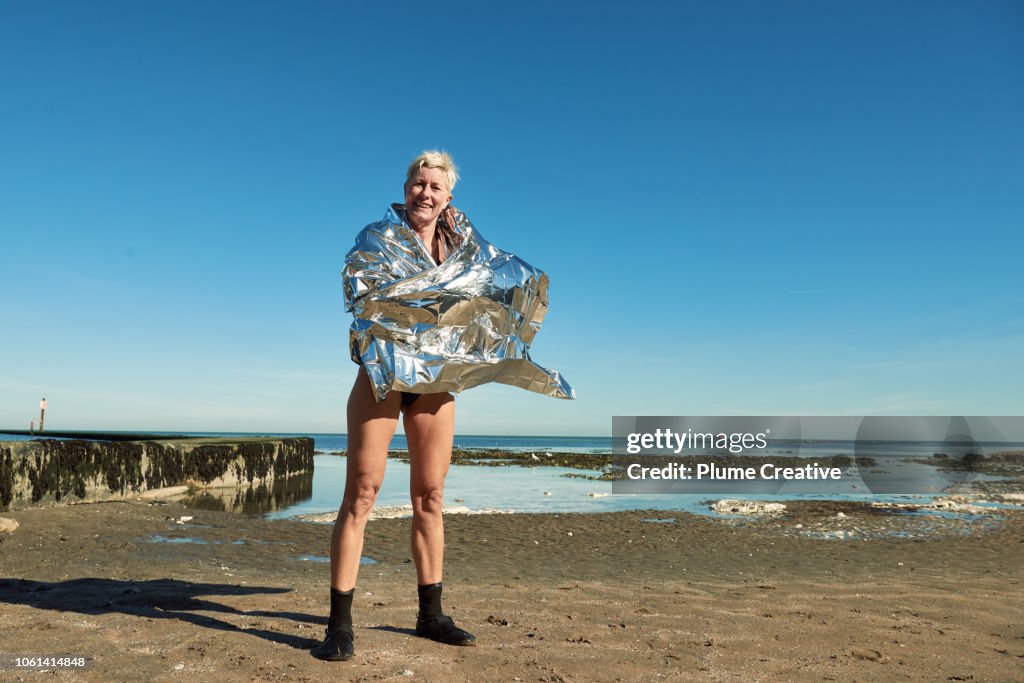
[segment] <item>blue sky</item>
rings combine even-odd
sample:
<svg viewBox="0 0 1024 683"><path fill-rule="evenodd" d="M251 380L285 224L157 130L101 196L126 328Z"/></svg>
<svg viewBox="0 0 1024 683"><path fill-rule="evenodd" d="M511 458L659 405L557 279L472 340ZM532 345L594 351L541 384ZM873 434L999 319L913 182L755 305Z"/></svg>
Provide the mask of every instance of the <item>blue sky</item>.
<svg viewBox="0 0 1024 683"><path fill-rule="evenodd" d="M405 164L423 148L445 147L463 170L454 199L488 239L550 273L552 308L532 351L537 362L560 370L575 385L579 400L565 403L500 385L473 389L459 398L457 429L460 433L609 435L612 414L1021 415L1024 372L1024 126L1024 8L1017 2L453 3L245 2L13 2L0 6L0 206L0 426L26 428L43 395L49 400L48 428L344 432L344 405L356 368L349 360L339 270L356 232L400 198Z"/></svg>

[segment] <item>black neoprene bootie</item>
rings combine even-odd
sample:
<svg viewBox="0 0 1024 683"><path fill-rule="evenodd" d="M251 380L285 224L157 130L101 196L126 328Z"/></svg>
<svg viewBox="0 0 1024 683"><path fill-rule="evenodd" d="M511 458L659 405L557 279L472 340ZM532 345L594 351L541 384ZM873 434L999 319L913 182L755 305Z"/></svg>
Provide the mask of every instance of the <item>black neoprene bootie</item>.
<svg viewBox="0 0 1024 683"><path fill-rule="evenodd" d="M418 586L419 602L419 612L417 617L416 630L417 635L445 644L461 646L471 645L475 643L475 636L462 629L455 626L451 617L444 615L441 608L442 583Z"/></svg>
<svg viewBox="0 0 1024 683"><path fill-rule="evenodd" d="M328 630L324 641L319 645L313 648L311 652L313 656L326 661L346 661L354 657L354 634L350 625L342 625L333 631Z"/></svg>
<svg viewBox="0 0 1024 683"><path fill-rule="evenodd" d="M424 619L421 617L417 617L416 630L417 635L426 638L448 645L463 646L474 645L476 637L455 625L451 617L444 615Z"/></svg>
<svg viewBox="0 0 1024 683"><path fill-rule="evenodd" d="M354 592L354 588L348 591L339 591L331 588L331 610L325 640L319 645L312 649L311 654L315 657L329 661L345 661L354 657L354 634L352 625L351 608Z"/></svg>

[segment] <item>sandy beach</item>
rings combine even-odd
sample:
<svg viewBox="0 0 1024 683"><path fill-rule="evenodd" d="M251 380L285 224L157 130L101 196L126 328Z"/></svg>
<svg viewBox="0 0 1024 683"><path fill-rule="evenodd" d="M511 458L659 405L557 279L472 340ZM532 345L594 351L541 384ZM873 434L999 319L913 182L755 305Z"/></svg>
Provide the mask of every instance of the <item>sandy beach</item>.
<svg viewBox="0 0 1024 683"><path fill-rule="evenodd" d="M14 657L72 655L89 658L87 668L50 668L47 677L65 680L315 681L319 680L676 681L1017 681L1024 666L1024 622L1019 608L1024 561L1024 513L1011 510L970 525L970 530L936 517L932 522L849 503L798 503L776 516L719 519L664 511L579 515L453 515L447 518L446 609L479 639L475 648L450 648L414 637L415 576L408 549L409 519L379 519L369 523L365 554L376 562L362 567L355 606L357 656L348 663L324 663L309 656L326 623L328 525L192 510L175 503L125 501L8 512L19 528L0 535L0 595L4 617L2 680L39 680L41 672L16 667ZM842 525L879 532L848 540L829 535Z"/></svg>

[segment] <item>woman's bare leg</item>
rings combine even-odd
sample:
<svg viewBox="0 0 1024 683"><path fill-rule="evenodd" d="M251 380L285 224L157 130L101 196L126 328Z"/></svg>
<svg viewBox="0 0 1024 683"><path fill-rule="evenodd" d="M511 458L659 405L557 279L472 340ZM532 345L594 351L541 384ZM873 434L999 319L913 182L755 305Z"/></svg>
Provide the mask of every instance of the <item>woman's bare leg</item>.
<svg viewBox="0 0 1024 683"><path fill-rule="evenodd" d="M410 491L413 510L412 539L412 551L419 585L435 584L442 582L444 549L444 531L442 513L444 481L449 468L454 434L454 398L449 394L422 394L405 411L404 424L410 455Z"/></svg>
<svg viewBox="0 0 1024 683"><path fill-rule="evenodd" d="M444 530L442 512L444 481L450 465L454 431L454 400L450 394L427 394L416 399L405 411L404 425L409 448L411 465L410 488L413 509L412 550L417 571L419 607L416 628L417 635L449 645L473 645L476 639L473 635L455 625L451 618L444 615L441 607L444 547Z"/></svg>
<svg viewBox="0 0 1024 683"><path fill-rule="evenodd" d="M331 544L331 587L339 591L349 591L355 587L363 545L365 526L384 478L388 448L396 428L400 409L400 393L392 392L380 403L375 402L369 379L364 369L360 368L348 401L348 440L346 481L344 495L333 530Z"/></svg>

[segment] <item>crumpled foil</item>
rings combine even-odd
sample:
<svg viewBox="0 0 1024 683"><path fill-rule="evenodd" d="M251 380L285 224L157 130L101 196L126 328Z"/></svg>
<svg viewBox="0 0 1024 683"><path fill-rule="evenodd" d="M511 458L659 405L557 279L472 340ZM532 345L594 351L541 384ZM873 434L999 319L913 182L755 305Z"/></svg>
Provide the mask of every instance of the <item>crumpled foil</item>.
<svg viewBox="0 0 1024 683"><path fill-rule="evenodd" d="M458 392L488 382L500 382L557 398L574 399L575 391L558 372L535 364L529 356L529 346L540 327L548 307L548 276L509 252L502 251L482 238L462 212L455 210L453 229L462 236L462 243L438 266L417 234L404 222L404 207L393 205L382 220L367 226L357 235L355 245L348 253L343 273L346 308L355 317L350 329L351 358L366 369L377 401L382 401L391 390L416 393Z"/></svg>

